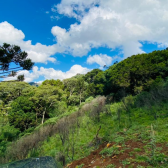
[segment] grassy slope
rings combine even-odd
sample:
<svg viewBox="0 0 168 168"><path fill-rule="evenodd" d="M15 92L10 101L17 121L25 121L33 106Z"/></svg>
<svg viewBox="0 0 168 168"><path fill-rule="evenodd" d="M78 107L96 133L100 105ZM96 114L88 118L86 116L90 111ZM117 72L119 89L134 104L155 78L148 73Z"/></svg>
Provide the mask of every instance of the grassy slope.
<svg viewBox="0 0 168 168"><path fill-rule="evenodd" d="M89 116L84 116L82 120L81 119L82 124L79 130L78 134L75 138L75 154L74 161L89 155L91 151L95 150L99 146L91 145L92 140L95 136L98 129L101 124L101 129L99 133L99 137L102 137L102 142L108 142L113 143L111 142L119 143L123 144L130 140L140 141L145 144L149 144L149 149L144 154L144 158L138 159L133 160L141 165L141 162L145 162L153 167L154 167L160 164L164 167L166 167L166 156L160 154L155 145L154 148L155 151L151 157L152 142L154 144L159 143L163 143L165 146L168 145L168 126L167 122L168 118L168 102L165 102L159 105L157 104L149 109L145 107L139 108L134 108L130 109L131 113L132 126L130 128L130 121L126 112L127 111L122 110L120 128L119 125L117 113L119 107L121 107L121 103L115 103L110 105L110 114L102 113L100 122L95 122L88 117ZM63 150L60 139L58 135L57 135L50 138L46 141L42 143L36 154L42 156L47 155L55 157L57 155L58 151ZM151 114L156 109L158 114L161 114L159 118L156 121ZM154 137L151 136L151 123L154 130ZM154 161L154 157L159 155L162 159ZM67 163L71 163L71 160L67 158Z"/></svg>
<svg viewBox="0 0 168 168"><path fill-rule="evenodd" d="M128 108L130 109L126 111L122 101L120 102L107 105L110 109L101 113L100 120L99 122L92 118L92 120L86 111L85 115L80 118L80 127L78 130L78 134L69 137L71 142L74 140L75 147L75 151L74 160L78 160L87 156L98 148L100 144L95 144L93 140L100 126L101 128L98 136L101 140L102 144L106 144L98 152L97 158L99 157L99 153L103 153L100 155L103 160L103 166L99 162L96 166L103 167L107 167L108 164L114 167L115 163L118 166L122 166L125 164L126 167L131 166L133 163L142 166L145 164L152 167L168 167L168 160L167 156L168 146L168 126L167 122L168 118L168 101L164 100L154 104L155 105L138 107L134 106ZM32 149L27 157L51 156L55 158L61 151L67 152L66 150L69 144L70 143L66 142L64 147L62 146L60 138L57 133L55 136L49 137L45 141L41 142L37 150ZM114 156L113 149L116 145L122 146L121 151L119 151L119 156L116 152L117 158L117 162L113 163L112 157ZM135 142L140 142L144 152L141 152L142 149L136 149L139 147L136 145L130 149L125 149L125 146L128 142L130 146ZM59 117L50 119L46 124L47 126L50 122L54 123L64 116ZM73 166L85 164L83 167L87 167L87 164L81 160L80 162L73 162ZM105 147L107 143L113 144L110 149ZM70 158L66 157L66 163L71 163L72 161ZM154 120L154 113L157 113L158 118ZM120 155L121 153L126 156L128 155L128 158L122 157ZM120 111L120 126L119 124L118 115ZM69 156L71 157L72 153L69 149ZM66 115L71 115L74 113L68 113ZM162 150L167 148L167 151ZM134 152L134 157L131 156ZM109 162L109 156L111 160ZM152 133L154 134L152 137ZM150 130L153 129L154 131Z"/></svg>
<svg viewBox="0 0 168 168"><path fill-rule="evenodd" d="M136 163L142 166L144 162L148 165L152 167L158 167L159 164L161 168L162 167L167 167L168 162L166 162L168 153L162 151L163 148L167 149L168 145L168 126L167 122L168 118L168 102L163 102L150 107L151 108L144 107L138 108L134 108L136 107L130 109L131 117L132 122L130 127L130 121L127 112L123 109L121 109L122 105L122 102L109 104L110 110L107 112L101 113L100 122L95 121L90 118L87 113L81 118L80 122L80 127L78 133L74 136L75 142L75 153L74 160L78 160L82 158L87 157L92 152L96 150L100 146L92 143L95 136L101 124L101 128L98 136L102 138L102 144L106 144L109 143L115 145L108 149L104 146L99 150L98 155L101 152L102 163L97 163L97 166L104 167L113 166L116 164L118 167L118 163L113 163L113 159L110 163L108 157L112 158L113 154L113 147L117 145L122 146L122 151L123 155L126 155L123 150L128 153L125 149L125 144L131 141L130 145L135 142L140 142L143 144L145 151L142 158L141 149L136 149L139 147L135 145L135 149L130 149L133 151L129 151L130 155L128 158L123 158L119 156L117 161L122 164L126 164L126 167ZM66 145L63 149L59 135L58 134L49 138L45 141L40 144L38 150L33 150L30 152L28 157L51 156L55 158L59 152L64 150L67 146ZM82 162L74 162L73 166L85 164L83 167L88 166L85 162L81 161ZM155 109L159 117L155 120L152 114ZM118 116L117 114L120 108L121 116L120 127L119 125ZM154 130L154 137L151 136L151 123ZM67 163L73 162L67 157L66 159ZM153 147L155 152L151 156L152 152L152 147ZM136 156L132 157L132 154L136 152ZM151 145L153 143L156 147ZM103 163L104 166L100 165ZM71 151L69 155L71 156ZM72 140L72 137L69 138ZM157 144L160 144L159 147ZM132 158L132 160L128 159ZM155 158L159 158L158 160ZM51 121L52 124L52 118ZM140 154L137 153L140 152Z"/></svg>

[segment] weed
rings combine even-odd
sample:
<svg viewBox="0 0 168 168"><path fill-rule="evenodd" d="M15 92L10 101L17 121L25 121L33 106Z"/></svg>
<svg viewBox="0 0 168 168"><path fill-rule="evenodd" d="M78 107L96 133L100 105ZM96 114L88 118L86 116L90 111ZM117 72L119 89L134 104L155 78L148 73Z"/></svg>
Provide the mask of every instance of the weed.
<svg viewBox="0 0 168 168"><path fill-rule="evenodd" d="M134 165L129 165L128 168L134 168Z"/></svg>
<svg viewBox="0 0 168 168"><path fill-rule="evenodd" d="M141 163L141 162L145 162L149 159L148 158L147 156L140 155L136 155L136 162Z"/></svg>
<svg viewBox="0 0 168 168"><path fill-rule="evenodd" d="M133 156L134 154L134 152L132 150L130 153L129 151L129 156Z"/></svg>
<svg viewBox="0 0 168 168"><path fill-rule="evenodd" d="M107 147L103 149L100 153L102 155L112 156L113 155L121 153L120 152L118 148L118 147L113 146L109 148L107 148Z"/></svg>
<svg viewBox="0 0 168 168"><path fill-rule="evenodd" d="M33 148L34 149L31 149L29 156L30 157L38 157L39 155L39 153L37 149Z"/></svg>
<svg viewBox="0 0 168 168"><path fill-rule="evenodd" d="M157 166L161 163L162 164L166 164L167 166L168 162L168 158L165 154L161 153L157 154L155 154L152 158L148 158L148 162L153 166Z"/></svg>
<svg viewBox="0 0 168 168"><path fill-rule="evenodd" d="M122 164L125 166L130 164L130 161L127 159L125 160L124 161L123 159Z"/></svg>
<svg viewBox="0 0 168 168"><path fill-rule="evenodd" d="M160 151L164 148L160 147L157 147L156 150L158 151Z"/></svg>
<svg viewBox="0 0 168 168"><path fill-rule="evenodd" d="M117 167L113 164L109 164L111 165L106 166L106 168L113 168Z"/></svg>
<svg viewBox="0 0 168 168"><path fill-rule="evenodd" d="M144 166L138 165L137 168L146 168Z"/></svg>
<svg viewBox="0 0 168 168"><path fill-rule="evenodd" d="M120 136L119 136L115 138L114 141L114 142L118 143L117 144L125 142L124 141L124 137Z"/></svg>
<svg viewBox="0 0 168 168"><path fill-rule="evenodd" d="M139 148L134 148L134 151L137 152L141 152L143 150Z"/></svg>
<svg viewBox="0 0 168 168"><path fill-rule="evenodd" d="M81 168L85 165L82 163L81 165L77 165L76 168Z"/></svg>

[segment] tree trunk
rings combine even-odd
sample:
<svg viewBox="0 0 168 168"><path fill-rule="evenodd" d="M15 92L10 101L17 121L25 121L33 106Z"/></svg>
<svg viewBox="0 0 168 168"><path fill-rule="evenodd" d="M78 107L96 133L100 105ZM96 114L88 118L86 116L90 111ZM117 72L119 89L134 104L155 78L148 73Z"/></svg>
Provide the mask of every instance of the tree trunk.
<svg viewBox="0 0 168 168"><path fill-rule="evenodd" d="M44 110L43 112L42 119L42 123L41 121L42 125L44 122L46 110Z"/></svg>

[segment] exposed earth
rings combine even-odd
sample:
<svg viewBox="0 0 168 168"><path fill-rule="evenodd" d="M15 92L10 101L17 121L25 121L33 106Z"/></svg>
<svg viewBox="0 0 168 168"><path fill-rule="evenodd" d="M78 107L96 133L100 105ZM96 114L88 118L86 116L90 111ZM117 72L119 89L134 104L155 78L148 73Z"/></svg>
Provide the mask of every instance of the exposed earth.
<svg viewBox="0 0 168 168"><path fill-rule="evenodd" d="M100 145L98 149L94 151L88 156L79 160L75 161L70 164L67 165L66 168L115 168L113 167L120 168L144 168L148 167L153 168L151 167L157 167L151 164L153 163L152 157L151 144L148 142L136 141L130 140L125 143L120 144L112 143L105 143L101 145ZM160 152L158 153L163 154L163 157L164 157L164 154L168 156L168 147L164 144L156 144L156 149ZM166 156L165 158L161 158L162 159L156 161L157 162L162 165L163 163L163 167L168 167L168 161ZM102 154L101 153L104 149L108 152ZM146 158L150 158L147 162ZM156 157L159 159L158 156ZM165 161L160 161L163 160Z"/></svg>

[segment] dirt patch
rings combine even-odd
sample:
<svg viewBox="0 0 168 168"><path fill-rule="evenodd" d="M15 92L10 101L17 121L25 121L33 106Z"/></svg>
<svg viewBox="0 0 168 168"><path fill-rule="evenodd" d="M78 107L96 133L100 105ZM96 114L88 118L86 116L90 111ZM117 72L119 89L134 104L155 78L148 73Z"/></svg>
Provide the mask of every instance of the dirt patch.
<svg viewBox="0 0 168 168"><path fill-rule="evenodd" d="M136 141L130 140L123 144L107 143L100 145L98 149L90 153L90 155L84 158L75 161L69 165L65 166L68 168L75 168L78 166L83 164L82 168L97 168L97 167L101 168L105 168L109 165L112 164L116 166L116 168L124 168L122 167L129 168L127 167L136 168L139 164L139 166L143 166L145 167L149 166L149 163L141 161L137 159L137 156L141 157L142 156L146 156L147 154L145 150L145 146L146 147L148 143L144 143L140 141ZM101 155L100 152L104 149L111 148L109 147L113 147L118 148L118 152L116 155L115 153L110 155ZM168 146L167 148L165 144L159 144L155 145L158 147L162 147L161 152L168 154ZM148 150L150 154L150 147Z"/></svg>

